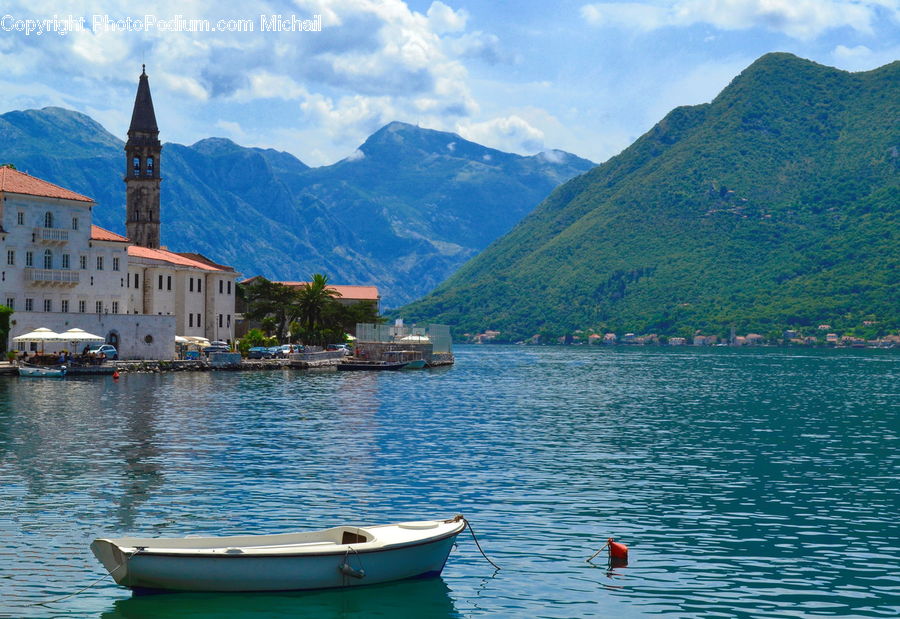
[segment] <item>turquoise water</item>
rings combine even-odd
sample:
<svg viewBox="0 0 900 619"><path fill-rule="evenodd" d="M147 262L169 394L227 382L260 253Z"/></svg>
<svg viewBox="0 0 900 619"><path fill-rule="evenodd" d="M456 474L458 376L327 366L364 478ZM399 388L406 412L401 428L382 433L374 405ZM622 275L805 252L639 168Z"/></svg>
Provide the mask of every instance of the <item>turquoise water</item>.
<svg viewBox="0 0 900 619"><path fill-rule="evenodd" d="M728 617L897 616L900 612L900 356L894 351L623 349L468 347L457 350L457 365L449 369L398 373L196 373L53 380L0 379L0 616L169 617L568 617L615 616ZM35 605L85 588L105 574L87 547L94 536L220 534L316 529L346 522L366 524L453 516L466 514L487 553L503 569L495 574L466 533L452 553L442 578L343 591L241 595L178 594L134 598L107 578L75 596L47 605ZM625 568L584 561L611 535L630 546L630 562Z"/></svg>

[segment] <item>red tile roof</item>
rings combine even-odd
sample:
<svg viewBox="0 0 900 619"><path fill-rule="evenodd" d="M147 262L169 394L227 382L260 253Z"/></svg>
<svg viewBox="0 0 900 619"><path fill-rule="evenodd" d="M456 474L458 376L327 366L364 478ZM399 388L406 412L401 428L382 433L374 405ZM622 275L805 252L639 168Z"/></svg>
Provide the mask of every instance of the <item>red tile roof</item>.
<svg viewBox="0 0 900 619"><path fill-rule="evenodd" d="M90 198L8 167L1 167L0 172L0 191L11 193L64 199L91 203L95 202Z"/></svg>
<svg viewBox="0 0 900 619"><path fill-rule="evenodd" d="M132 257L157 260L180 266L185 266L203 270L221 272L226 270L226 268L218 268L213 266L209 263L192 259L171 251L160 249L154 249L133 245L128 247L128 255Z"/></svg>
<svg viewBox="0 0 900 619"><path fill-rule="evenodd" d="M177 252L180 256L203 263L220 270L232 272L235 271L233 267L222 265L213 261L205 256L201 254L193 252Z"/></svg>
<svg viewBox="0 0 900 619"><path fill-rule="evenodd" d="M125 237L104 229L95 225L91 225L91 240L122 242L129 242L129 240Z"/></svg>
<svg viewBox="0 0 900 619"><path fill-rule="evenodd" d="M380 297L377 286L334 285L329 285L328 288L336 291L342 296L339 298L378 301ZM275 282L292 287L299 287L307 284L310 282L280 281ZM257 275L240 282L245 285L250 284L261 276Z"/></svg>
<svg viewBox="0 0 900 619"><path fill-rule="evenodd" d="M329 285L328 288L337 292L340 294L340 298L377 301L379 298L378 288L374 286L335 285ZM295 282L283 281L285 282L278 282L291 287L302 287L310 282Z"/></svg>

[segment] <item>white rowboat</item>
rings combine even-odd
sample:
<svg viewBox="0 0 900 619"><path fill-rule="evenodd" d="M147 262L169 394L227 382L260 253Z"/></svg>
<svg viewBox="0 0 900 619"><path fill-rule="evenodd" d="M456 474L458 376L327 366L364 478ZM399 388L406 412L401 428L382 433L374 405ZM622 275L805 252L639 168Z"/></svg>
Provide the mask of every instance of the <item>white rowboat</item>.
<svg viewBox="0 0 900 619"><path fill-rule="evenodd" d="M27 377L63 377L67 374L67 369L65 365L53 366L41 366L26 364L18 366L18 372L20 376Z"/></svg>
<svg viewBox="0 0 900 619"><path fill-rule="evenodd" d="M95 539L90 548L117 583L139 592L159 590L180 591L283 591L332 588L373 584L410 578L439 576L457 536L466 526L465 518L458 516L450 520L421 521L365 527L341 526L320 531L270 535L249 535L225 537L145 538Z"/></svg>

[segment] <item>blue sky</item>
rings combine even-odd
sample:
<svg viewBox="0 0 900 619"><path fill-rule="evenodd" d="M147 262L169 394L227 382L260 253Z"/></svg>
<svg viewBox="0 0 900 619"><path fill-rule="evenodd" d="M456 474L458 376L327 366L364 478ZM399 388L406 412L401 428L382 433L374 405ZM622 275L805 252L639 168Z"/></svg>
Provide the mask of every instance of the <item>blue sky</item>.
<svg viewBox="0 0 900 619"><path fill-rule="evenodd" d="M285 149L310 165L326 165L351 155L367 136L393 119L454 132L488 146L525 154L560 148L600 163L623 149L676 106L708 102L742 70L766 52L783 51L849 71L869 70L900 59L900 0L643 0L632 2L573 1L377 0L312 0L248 2L232 10L210 0L189 3L162 0L144 11L123 0L95 2L89 10L80 2L13 2L0 9L0 112L56 105L85 112L124 140L141 64L146 63L163 140L188 144L208 136L227 137L242 145ZM174 19L206 19L215 28L220 20L247 20L253 32L189 32ZM262 31L261 15L304 20L320 16L321 31ZM44 24L45 32L25 32L35 21L67 18L84 19L84 29L61 34L61 22ZM105 18L131 27L117 32L102 28ZM146 16L169 25L168 30L148 22Z"/></svg>

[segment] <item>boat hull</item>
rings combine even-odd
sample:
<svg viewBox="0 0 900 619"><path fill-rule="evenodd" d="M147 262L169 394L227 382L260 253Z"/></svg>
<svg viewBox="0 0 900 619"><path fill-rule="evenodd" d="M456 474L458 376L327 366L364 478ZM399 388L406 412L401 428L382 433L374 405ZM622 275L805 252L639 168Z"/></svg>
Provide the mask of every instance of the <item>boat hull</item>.
<svg viewBox="0 0 900 619"><path fill-rule="evenodd" d="M248 592L306 590L368 585L406 579L440 575L457 536L465 526L461 522L459 526L445 527L433 537L366 550L366 544L334 545L334 550L258 556L251 553L222 553L215 555L186 556L176 551L169 553L152 549L122 549L112 540L98 539L90 546L93 552L107 568L118 584L131 588L137 593L157 591Z"/></svg>
<svg viewBox="0 0 900 619"><path fill-rule="evenodd" d="M406 366L406 362L392 362L382 361L380 362L342 362L337 365L337 370L342 371L398 371Z"/></svg>
<svg viewBox="0 0 900 619"><path fill-rule="evenodd" d="M19 366L18 371L19 375L23 377L42 378L57 378L64 377L67 371L65 367L57 368L50 368L27 366Z"/></svg>

